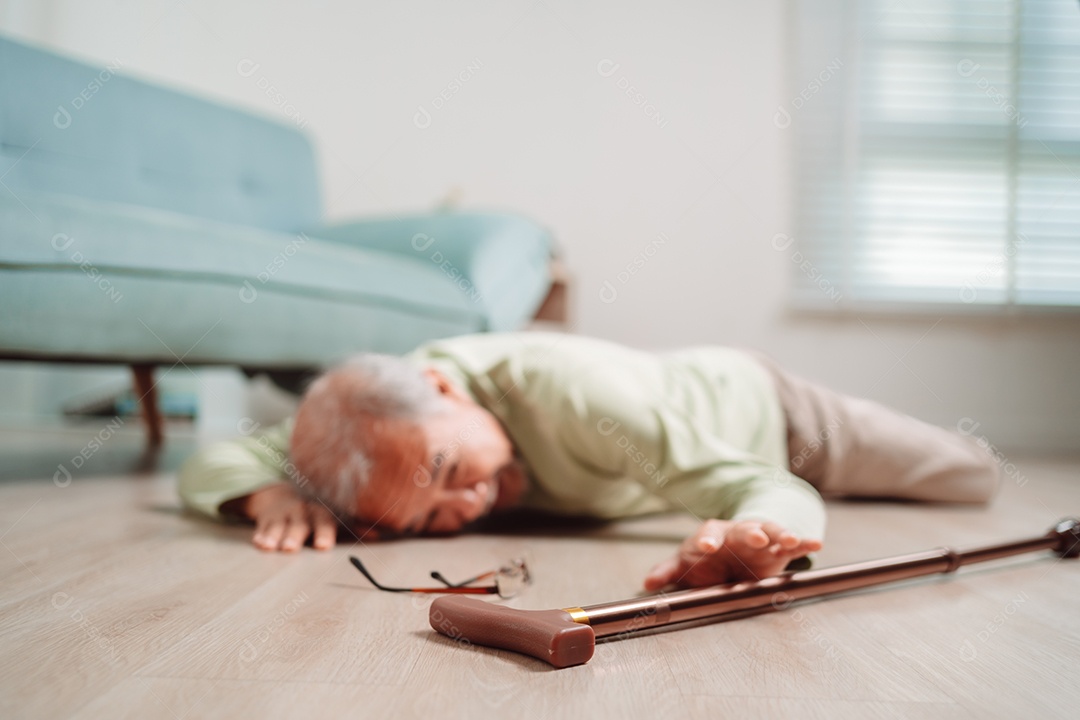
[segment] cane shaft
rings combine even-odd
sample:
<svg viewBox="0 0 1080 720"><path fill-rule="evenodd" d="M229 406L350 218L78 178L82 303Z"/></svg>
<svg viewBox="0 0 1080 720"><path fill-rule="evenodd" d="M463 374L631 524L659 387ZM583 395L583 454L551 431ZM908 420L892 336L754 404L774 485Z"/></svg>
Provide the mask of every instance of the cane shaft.
<svg viewBox="0 0 1080 720"><path fill-rule="evenodd" d="M771 606L782 610L795 600L817 597L928 575L951 572L962 566L1050 548L1063 557L1080 558L1080 520L1066 519L1053 528L1047 535L959 552L946 548L824 569L792 573L759 580L697 589L584 607L541 611L516 610L460 596L439 597L430 607L429 620L433 629L464 644L478 644L512 650L537 657L559 668L585 663L592 657L596 638L705 618L720 618Z"/></svg>
<svg viewBox="0 0 1080 720"><path fill-rule="evenodd" d="M951 572L962 566L1055 547L1060 543L1057 536L1047 536L960 552L946 548L818 570L809 570L752 581L681 591L659 596L581 607L582 614L599 638L652 627L773 606L778 609L786 608L792 601L822 596L929 575Z"/></svg>

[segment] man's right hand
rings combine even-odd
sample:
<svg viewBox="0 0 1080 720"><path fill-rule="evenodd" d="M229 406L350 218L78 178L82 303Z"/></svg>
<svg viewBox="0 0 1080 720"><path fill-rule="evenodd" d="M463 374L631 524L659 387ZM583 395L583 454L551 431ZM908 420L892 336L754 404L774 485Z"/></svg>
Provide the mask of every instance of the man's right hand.
<svg viewBox="0 0 1080 720"><path fill-rule="evenodd" d="M326 551L335 545L338 525L336 519L322 504L302 498L289 483L277 483L260 489L246 496L227 503L230 509L253 520L256 526L252 539L253 544L261 550L270 551L297 552L310 537L313 548Z"/></svg>
<svg viewBox="0 0 1080 720"><path fill-rule="evenodd" d="M775 522L752 520L733 520L711 519L705 521L695 534L685 540L676 555L654 567L645 580L645 590L654 591L672 583L685 588L748 580L756 580L782 573L790 561L821 549L822 544L820 540L800 538Z"/></svg>

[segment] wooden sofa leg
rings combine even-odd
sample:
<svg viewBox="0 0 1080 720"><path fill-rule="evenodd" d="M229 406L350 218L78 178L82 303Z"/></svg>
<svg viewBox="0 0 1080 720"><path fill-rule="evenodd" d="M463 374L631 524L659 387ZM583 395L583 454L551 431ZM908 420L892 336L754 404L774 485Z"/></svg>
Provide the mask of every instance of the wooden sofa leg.
<svg viewBox="0 0 1080 720"><path fill-rule="evenodd" d="M556 258L551 261L550 267L552 282L547 295L535 315L534 320L546 321L556 323L565 327L569 324L569 311L568 288L570 281L569 273L564 264Z"/></svg>
<svg viewBox="0 0 1080 720"><path fill-rule="evenodd" d="M163 424L161 415L158 408L156 390L153 379L154 364L136 364L131 366L133 371L135 392L139 400L142 415L146 426L148 446L154 448L159 447L163 442Z"/></svg>

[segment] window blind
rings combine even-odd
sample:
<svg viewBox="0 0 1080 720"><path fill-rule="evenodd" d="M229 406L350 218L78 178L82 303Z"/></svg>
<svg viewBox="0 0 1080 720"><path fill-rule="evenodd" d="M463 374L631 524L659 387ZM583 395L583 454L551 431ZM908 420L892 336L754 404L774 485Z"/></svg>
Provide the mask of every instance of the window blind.
<svg viewBox="0 0 1080 720"><path fill-rule="evenodd" d="M795 42L794 99L777 112L796 132L797 231L791 252L799 252L794 288L798 304L815 306L944 304L987 308L1028 307L1080 308L1080 3L1076 0L837 0L833 2L796 3L793 9Z"/></svg>

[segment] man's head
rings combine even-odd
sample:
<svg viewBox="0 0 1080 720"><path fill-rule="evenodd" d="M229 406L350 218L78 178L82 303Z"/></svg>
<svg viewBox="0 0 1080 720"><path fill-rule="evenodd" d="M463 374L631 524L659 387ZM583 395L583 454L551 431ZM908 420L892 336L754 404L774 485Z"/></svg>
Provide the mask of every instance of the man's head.
<svg viewBox="0 0 1080 720"><path fill-rule="evenodd" d="M398 357L365 353L324 374L307 390L297 414L291 441L291 460L309 484L304 488L324 501L334 510L398 532L452 533L496 508L514 504L526 488L522 466L514 460L512 443L497 419L448 378L434 369L421 369Z"/></svg>

